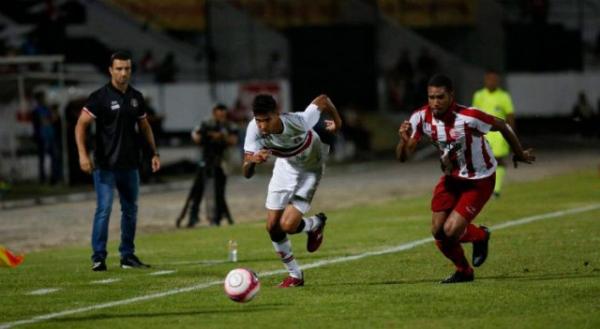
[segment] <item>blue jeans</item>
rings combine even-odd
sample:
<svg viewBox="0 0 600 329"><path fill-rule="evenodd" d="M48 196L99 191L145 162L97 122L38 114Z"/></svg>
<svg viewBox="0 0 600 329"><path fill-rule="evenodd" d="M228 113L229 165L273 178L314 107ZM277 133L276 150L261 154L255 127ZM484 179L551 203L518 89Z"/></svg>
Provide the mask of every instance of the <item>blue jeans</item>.
<svg viewBox="0 0 600 329"><path fill-rule="evenodd" d="M94 184L97 197L97 207L95 211L91 242L93 251L92 261L100 261L105 259L107 255L106 247L108 236L109 221L113 203L114 187L118 189L121 208L121 243L119 249L122 258L134 254L135 247L134 242L136 228L137 214L137 203L139 191L139 174L137 169L118 169L110 170L96 169L93 173Z"/></svg>

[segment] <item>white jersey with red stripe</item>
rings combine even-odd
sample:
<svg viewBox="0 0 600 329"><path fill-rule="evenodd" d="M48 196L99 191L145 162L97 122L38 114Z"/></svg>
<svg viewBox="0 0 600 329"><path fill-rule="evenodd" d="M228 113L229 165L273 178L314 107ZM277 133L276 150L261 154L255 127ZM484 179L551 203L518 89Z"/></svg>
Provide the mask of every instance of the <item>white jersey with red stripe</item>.
<svg viewBox="0 0 600 329"><path fill-rule="evenodd" d="M248 125L245 140L244 149L247 154L252 154L262 149L270 151L273 156L277 157L276 163L282 161L297 169L316 170L320 170L325 160L325 157L328 152L328 145L322 143L318 135L312 128L318 122L320 115L320 111L316 105L310 104L304 112L284 113L279 115L283 125L283 131L279 134L275 134L261 135L254 118Z"/></svg>
<svg viewBox="0 0 600 329"><path fill-rule="evenodd" d="M439 151L442 168L446 175L468 179L479 179L488 177L495 172L497 164L490 147L484 136L492 127L494 117L474 108L470 108L453 103L442 118L436 118L429 106L425 106L415 111L410 118L412 130L412 138L419 140L423 135L427 135Z"/></svg>

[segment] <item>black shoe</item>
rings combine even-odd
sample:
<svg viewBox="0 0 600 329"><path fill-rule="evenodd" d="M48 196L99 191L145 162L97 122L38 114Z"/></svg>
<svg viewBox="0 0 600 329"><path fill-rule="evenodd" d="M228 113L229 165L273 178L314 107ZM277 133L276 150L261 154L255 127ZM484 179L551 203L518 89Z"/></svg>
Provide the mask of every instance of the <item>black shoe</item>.
<svg viewBox="0 0 600 329"><path fill-rule="evenodd" d="M125 269L134 268L148 268L151 266L141 262L135 255L130 255L123 258L121 258L120 264L121 268Z"/></svg>
<svg viewBox="0 0 600 329"><path fill-rule="evenodd" d="M474 267L478 267L482 265L486 260L488 253L488 247L489 241L491 234L490 230L484 226L480 226L486 233L486 237L484 240L477 242L473 242L473 246L472 263Z"/></svg>
<svg viewBox="0 0 600 329"><path fill-rule="evenodd" d="M470 282L474 280L474 275L472 272L469 274L462 272L456 271L455 273L445 279L439 282L442 284L460 283L463 282Z"/></svg>
<svg viewBox="0 0 600 329"><path fill-rule="evenodd" d="M107 271L107 268L104 260L99 260L101 261L94 261L92 265L92 271Z"/></svg>

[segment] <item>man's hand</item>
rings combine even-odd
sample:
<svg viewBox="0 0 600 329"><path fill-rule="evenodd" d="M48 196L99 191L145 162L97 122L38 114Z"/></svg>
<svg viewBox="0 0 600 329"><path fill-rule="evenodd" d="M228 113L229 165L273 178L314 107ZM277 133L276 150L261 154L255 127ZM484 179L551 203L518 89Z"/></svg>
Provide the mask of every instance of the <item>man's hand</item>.
<svg viewBox="0 0 600 329"><path fill-rule="evenodd" d="M514 156L513 154L513 160L514 168L518 168L518 162L522 162L530 164L534 162L536 159L535 155L533 154L533 150L534 149L530 148L528 149L523 151L523 154L519 156L515 154Z"/></svg>
<svg viewBox="0 0 600 329"><path fill-rule="evenodd" d="M251 155L246 157L246 161L257 164L259 164L263 163L268 160L269 157L271 153L267 150L263 149Z"/></svg>
<svg viewBox="0 0 600 329"><path fill-rule="evenodd" d="M160 168L160 158L158 155L154 155L151 160L152 171L153 173L157 172Z"/></svg>
<svg viewBox="0 0 600 329"><path fill-rule="evenodd" d="M336 126L335 121L331 120L324 120L325 126L325 130L332 133L336 133L338 129L337 124Z"/></svg>
<svg viewBox="0 0 600 329"><path fill-rule="evenodd" d="M412 133L412 127L409 121L405 120L401 125L398 132L400 137L404 143L408 142Z"/></svg>
<svg viewBox="0 0 600 329"><path fill-rule="evenodd" d="M191 135L193 142L199 145L200 145L201 141L201 134L197 131L193 131Z"/></svg>
<svg viewBox="0 0 600 329"><path fill-rule="evenodd" d="M257 152L252 154L247 152L244 156L244 161L242 166L243 172L244 177L250 179L254 174L256 165L263 163L268 160L271 153L267 149L262 149Z"/></svg>
<svg viewBox="0 0 600 329"><path fill-rule="evenodd" d="M94 169L94 166L90 159L88 155L82 154L84 155L80 155L79 159L80 167L83 172L87 174L91 174Z"/></svg>

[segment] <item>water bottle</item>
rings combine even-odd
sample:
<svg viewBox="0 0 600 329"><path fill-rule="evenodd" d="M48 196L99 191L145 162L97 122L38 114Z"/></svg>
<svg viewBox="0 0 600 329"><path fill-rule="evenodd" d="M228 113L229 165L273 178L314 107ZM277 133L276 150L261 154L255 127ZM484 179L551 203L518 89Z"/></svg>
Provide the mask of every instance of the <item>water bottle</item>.
<svg viewBox="0 0 600 329"><path fill-rule="evenodd" d="M237 249L237 242L234 240L229 240L228 247L229 253L228 260L231 262L237 262L238 258Z"/></svg>

